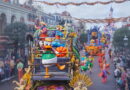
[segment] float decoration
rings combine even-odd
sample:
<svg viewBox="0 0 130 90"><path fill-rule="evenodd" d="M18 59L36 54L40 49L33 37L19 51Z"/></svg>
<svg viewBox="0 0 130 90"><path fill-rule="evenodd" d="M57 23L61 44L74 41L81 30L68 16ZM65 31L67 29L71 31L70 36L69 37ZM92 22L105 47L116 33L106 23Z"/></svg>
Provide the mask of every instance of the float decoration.
<svg viewBox="0 0 130 90"><path fill-rule="evenodd" d="M14 83L19 87L15 87L14 90L30 90L32 84L31 83L31 79L32 75L31 71L31 67L29 67L25 69L26 72L21 79L20 82L14 81L12 82Z"/></svg>
<svg viewBox="0 0 130 90"><path fill-rule="evenodd" d="M44 45L44 51L42 55L42 64L46 64L57 63L57 57L55 53L59 53L57 52L55 52L57 51L53 49L51 45L52 40L50 39L52 38L45 38ZM50 65L44 65L46 71L44 72L46 72L44 77L47 78L51 77L50 76L48 67L52 66ZM63 70L65 67L65 65L61 65L57 64L55 65L59 68L57 69Z"/></svg>
<svg viewBox="0 0 130 90"><path fill-rule="evenodd" d="M69 84L70 86L74 88L74 90L89 90L87 88L93 84L91 80L87 75L83 74L78 74L72 78Z"/></svg>
<svg viewBox="0 0 130 90"><path fill-rule="evenodd" d="M67 49L64 47L59 47L55 49L57 50L56 51L59 53L55 55L58 57L62 57L66 56L67 52Z"/></svg>

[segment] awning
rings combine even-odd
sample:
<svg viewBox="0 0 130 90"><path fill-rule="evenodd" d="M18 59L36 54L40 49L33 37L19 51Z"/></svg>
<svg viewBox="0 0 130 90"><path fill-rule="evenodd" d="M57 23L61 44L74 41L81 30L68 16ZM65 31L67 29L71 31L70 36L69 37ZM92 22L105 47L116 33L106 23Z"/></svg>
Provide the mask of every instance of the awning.
<svg viewBox="0 0 130 90"><path fill-rule="evenodd" d="M0 45L0 50L5 50L5 46L4 45Z"/></svg>
<svg viewBox="0 0 130 90"><path fill-rule="evenodd" d="M0 43L7 43L9 41L9 37L7 36L0 36Z"/></svg>

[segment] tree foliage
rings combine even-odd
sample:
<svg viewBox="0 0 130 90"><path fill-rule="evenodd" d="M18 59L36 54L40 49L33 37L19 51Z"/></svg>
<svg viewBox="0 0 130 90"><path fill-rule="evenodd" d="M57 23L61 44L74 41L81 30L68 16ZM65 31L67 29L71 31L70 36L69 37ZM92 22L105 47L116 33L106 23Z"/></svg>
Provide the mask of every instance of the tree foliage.
<svg viewBox="0 0 130 90"><path fill-rule="evenodd" d="M116 31L115 32L113 38L113 45L116 47L123 47L124 45L124 36L126 35L128 39L128 47L130 47L130 29L129 31L128 27L124 27L122 28L121 28Z"/></svg>
<svg viewBox="0 0 130 90"><path fill-rule="evenodd" d="M84 33L86 29L85 24L86 23L80 22L79 23L81 33Z"/></svg>
<svg viewBox="0 0 130 90"><path fill-rule="evenodd" d="M87 41L87 33L83 33L81 34L79 39L82 44L86 43Z"/></svg>
<svg viewBox="0 0 130 90"><path fill-rule="evenodd" d="M15 42L16 43L20 43L22 46L25 42L25 36L28 29L26 24L21 22L14 22L16 23L9 24L5 29L5 34L9 36L11 40Z"/></svg>

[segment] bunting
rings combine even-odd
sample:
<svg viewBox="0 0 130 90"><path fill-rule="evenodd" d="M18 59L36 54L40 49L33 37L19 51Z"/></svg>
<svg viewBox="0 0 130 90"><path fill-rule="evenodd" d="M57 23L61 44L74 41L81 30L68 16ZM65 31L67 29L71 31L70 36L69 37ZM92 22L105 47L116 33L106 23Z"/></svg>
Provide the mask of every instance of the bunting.
<svg viewBox="0 0 130 90"><path fill-rule="evenodd" d="M83 5L93 5L100 4L104 5L112 3L118 3L116 4L121 3L128 1L130 1L130 0L114 0L103 2L103 1L89 2L82 2L78 3L72 2L65 3L61 2L52 2L52 3L45 1L40 1L34 0L34 2L39 2L44 4L51 5L51 6L54 5L59 5L63 6L72 5L78 6Z"/></svg>
<svg viewBox="0 0 130 90"><path fill-rule="evenodd" d="M126 17L115 18L101 19L84 19L74 18L73 16L73 19L83 22L88 23L111 23L120 22L124 22L128 20L129 18L130 20L130 16Z"/></svg>

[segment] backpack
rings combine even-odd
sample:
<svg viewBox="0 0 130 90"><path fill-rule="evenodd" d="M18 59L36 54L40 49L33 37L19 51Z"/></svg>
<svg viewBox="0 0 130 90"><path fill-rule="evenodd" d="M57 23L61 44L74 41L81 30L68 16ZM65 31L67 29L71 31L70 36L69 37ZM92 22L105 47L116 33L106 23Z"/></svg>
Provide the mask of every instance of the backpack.
<svg viewBox="0 0 130 90"><path fill-rule="evenodd" d="M124 80L121 79L117 80L117 83L120 85L124 84L123 83L123 81Z"/></svg>

